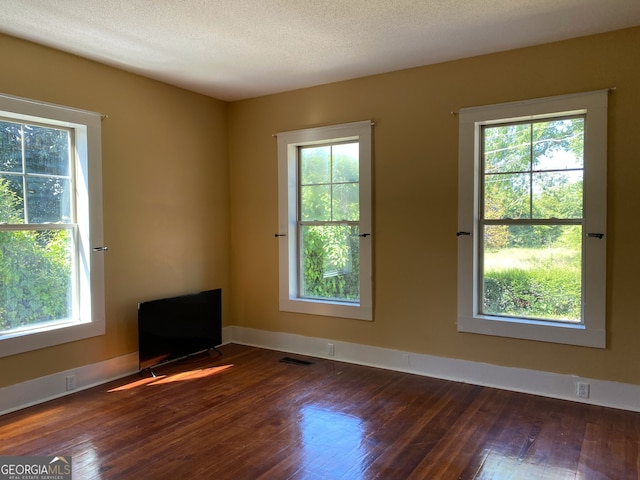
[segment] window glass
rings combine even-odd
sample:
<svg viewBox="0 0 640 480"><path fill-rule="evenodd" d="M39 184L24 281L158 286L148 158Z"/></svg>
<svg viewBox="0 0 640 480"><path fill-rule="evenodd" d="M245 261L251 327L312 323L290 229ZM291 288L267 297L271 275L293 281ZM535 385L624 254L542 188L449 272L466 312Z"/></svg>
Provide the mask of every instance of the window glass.
<svg viewBox="0 0 640 480"><path fill-rule="evenodd" d="M486 225L484 231L482 314L558 321L581 322L582 274L581 225Z"/></svg>
<svg viewBox="0 0 640 480"><path fill-rule="evenodd" d="M72 230L43 230L35 231L0 232L0 250L3 254L0 269L0 333L6 333L16 329L32 328L40 325L62 320L67 321L73 317L72 279L73 269L73 253Z"/></svg>
<svg viewBox="0 0 640 480"><path fill-rule="evenodd" d="M68 130L61 130L30 125L24 125L25 170L27 173L68 176L70 168L70 158L69 151L70 135Z"/></svg>
<svg viewBox="0 0 640 480"><path fill-rule="evenodd" d="M357 225L302 225L301 230L302 254L303 261L301 291L301 297L352 302L359 302L359 242Z"/></svg>
<svg viewBox="0 0 640 480"><path fill-rule="evenodd" d="M22 125L17 123L0 121L0 145L3 145L0 149L0 171L7 172L22 172L23 168L22 155Z"/></svg>
<svg viewBox="0 0 640 480"><path fill-rule="evenodd" d="M324 146L300 147L299 151L300 165L300 238L301 270L299 274L300 280L300 297L353 302L359 301L359 250L358 225L347 223L359 221L359 191L358 187L359 167L359 149L357 141L348 143Z"/></svg>
<svg viewBox="0 0 640 480"><path fill-rule="evenodd" d="M582 238L581 234L584 119L581 117L483 127L484 204L481 293L480 310L483 314L558 321L581 322Z"/></svg>
<svg viewBox="0 0 640 480"><path fill-rule="evenodd" d="M5 128L5 135L0 137L0 151L4 152L3 168L8 167L12 173L0 170L0 210L6 224L25 225L20 230L0 231L0 321L0 333L31 327L57 320L67 321L73 317L72 285L77 282L73 250L73 226L56 229L43 227L52 224L71 224L75 216L71 209L72 180L68 175L70 170L70 131L8 122L2 122L1 127Z"/></svg>

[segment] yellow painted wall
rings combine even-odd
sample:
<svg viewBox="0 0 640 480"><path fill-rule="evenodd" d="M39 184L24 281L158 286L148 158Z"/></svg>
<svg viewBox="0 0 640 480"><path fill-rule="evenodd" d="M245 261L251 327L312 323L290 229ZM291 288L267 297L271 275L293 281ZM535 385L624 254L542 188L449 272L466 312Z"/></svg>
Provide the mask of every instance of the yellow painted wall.
<svg viewBox="0 0 640 480"><path fill-rule="evenodd" d="M639 316L637 310L640 224L634 220L640 210L640 167L637 113L640 109L640 27L611 33L348 81L229 104L7 36L0 36L0 92L109 114L103 125L104 240L111 250L105 255L107 332L105 336L0 359L0 387L137 351L136 304L140 300L222 286L225 324L312 336L454 358L640 384ZM457 119L450 113L464 107L612 87L618 88L610 98L609 132L608 287L608 348L603 350L456 333ZM371 322L286 313L278 311L277 210L277 166L275 132L366 119L374 119L374 226L375 320Z"/></svg>
<svg viewBox="0 0 640 480"><path fill-rule="evenodd" d="M103 155L104 237L109 250L105 255L106 315L106 335L94 338L0 359L0 387L13 384L137 351L137 303L142 300L212 288L222 287L225 318L230 284L229 237L229 208L227 103L170 86L57 51L5 36L0 36L0 57L2 64L0 92L108 114L102 129Z"/></svg>
<svg viewBox="0 0 640 480"><path fill-rule="evenodd" d="M640 159L638 117L640 110L640 27L605 34L353 80L232 103L229 108L232 265L231 274L233 323L239 326L318 337L467 360L640 384L640 316L637 309L640 292L640 222L636 221L640 205ZM451 112L466 107L600 89L617 86L609 103L607 324L609 341L605 350L460 333L456 331L457 181L458 120ZM278 305L277 194L276 132L367 119L374 119L374 222L375 320L371 322L279 312Z"/></svg>

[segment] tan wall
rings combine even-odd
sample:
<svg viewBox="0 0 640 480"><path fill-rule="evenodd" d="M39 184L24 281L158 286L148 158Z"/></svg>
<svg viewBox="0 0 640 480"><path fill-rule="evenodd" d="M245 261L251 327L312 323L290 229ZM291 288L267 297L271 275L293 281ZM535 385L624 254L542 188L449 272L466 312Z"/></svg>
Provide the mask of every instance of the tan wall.
<svg viewBox="0 0 640 480"><path fill-rule="evenodd" d="M640 28L627 30L354 80L233 103L229 108L230 143L233 324L242 326L312 336L454 358L640 384L640 319L638 313L640 258L640 223L636 220L640 205L640 162L637 115L640 110ZM607 319L608 345L605 350L460 333L456 332L457 118L450 113L465 107L606 88L618 87L610 97L609 130ZM274 132L367 119L374 120L374 221L375 320L370 322L279 312L277 284L277 162Z"/></svg>
<svg viewBox="0 0 640 480"><path fill-rule="evenodd" d="M107 332L105 336L0 359L0 387L136 351L136 303L141 300L206 288L223 287L225 323L497 364L640 384L639 320L637 310L640 224L634 220L640 208L636 112L640 110L640 27L602 35L387 74L228 104L6 36L0 36L0 55L4 66L0 81L0 92L97 111L110 115L103 123L103 163L105 243L111 248L105 257ZM450 113L463 107L612 87L618 88L610 98L607 350L601 350L456 333L457 119ZM274 132L365 119L374 119L374 223L375 321L369 322L279 312L277 285L277 162Z"/></svg>
<svg viewBox="0 0 640 480"><path fill-rule="evenodd" d="M216 100L6 36L0 36L0 56L3 65L0 77L0 92L100 112L109 116L103 123L104 234L109 250L105 255L106 289L106 335L94 338L0 359L0 387L104 360L137 351L137 302L162 296L219 287L223 288L225 304L229 290L229 199L227 131L227 103Z"/></svg>

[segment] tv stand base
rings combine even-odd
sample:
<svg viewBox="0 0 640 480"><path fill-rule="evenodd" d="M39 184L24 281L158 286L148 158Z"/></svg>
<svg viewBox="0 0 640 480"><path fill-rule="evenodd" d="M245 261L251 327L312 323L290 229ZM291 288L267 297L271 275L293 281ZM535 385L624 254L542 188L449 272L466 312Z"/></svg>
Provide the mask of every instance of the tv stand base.
<svg viewBox="0 0 640 480"><path fill-rule="evenodd" d="M199 351L176 358L170 360L166 360L150 366L143 369L139 371L139 375L141 375L147 371L150 373L153 378L156 378L157 376L153 370L153 369L186 359L205 352L206 352L210 359L211 357L211 350L215 350L219 357L223 355L221 351L214 346L208 349Z"/></svg>

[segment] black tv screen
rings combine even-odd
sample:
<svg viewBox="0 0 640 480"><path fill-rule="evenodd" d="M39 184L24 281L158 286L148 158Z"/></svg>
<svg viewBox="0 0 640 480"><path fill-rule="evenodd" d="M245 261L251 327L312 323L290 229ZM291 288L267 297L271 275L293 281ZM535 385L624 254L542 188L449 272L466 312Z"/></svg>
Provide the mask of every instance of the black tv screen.
<svg viewBox="0 0 640 480"><path fill-rule="evenodd" d="M221 344L221 288L197 293L142 302L138 304L139 365L142 370L197 353L214 348Z"/></svg>

